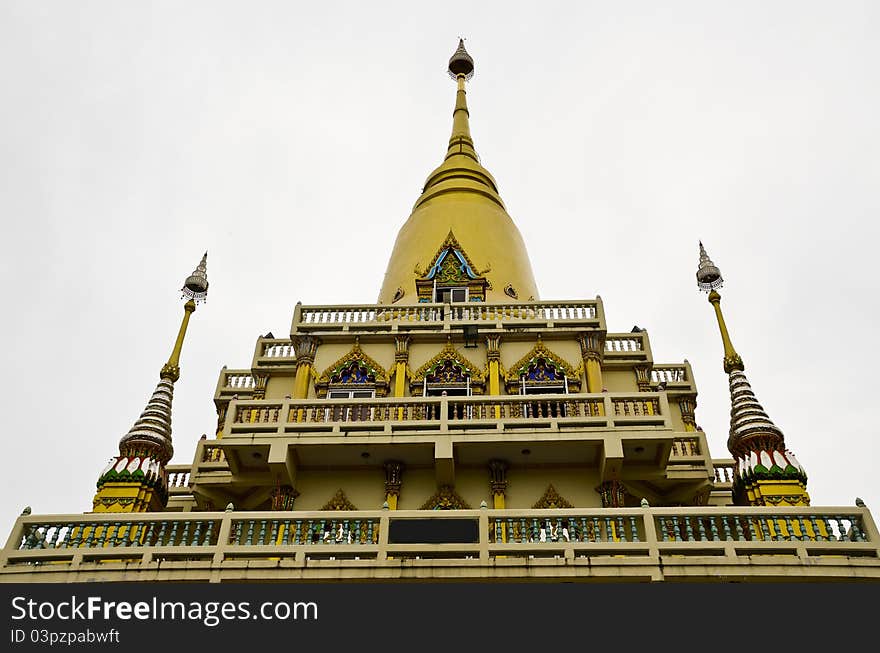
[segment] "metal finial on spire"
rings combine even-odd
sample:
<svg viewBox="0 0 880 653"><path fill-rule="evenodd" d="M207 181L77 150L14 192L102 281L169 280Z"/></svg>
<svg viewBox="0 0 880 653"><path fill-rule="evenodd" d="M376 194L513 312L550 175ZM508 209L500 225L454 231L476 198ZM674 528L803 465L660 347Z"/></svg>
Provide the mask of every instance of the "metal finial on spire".
<svg viewBox="0 0 880 653"><path fill-rule="evenodd" d="M709 292L723 286L723 280L719 268L715 265L708 256L701 242L699 243L700 251L700 259L696 276L699 289L705 292Z"/></svg>
<svg viewBox="0 0 880 653"><path fill-rule="evenodd" d="M458 47L450 59L448 67L448 73L453 80L457 79L459 75L464 75L466 80L470 80L473 76L474 72L474 63L473 58L469 55L464 46L464 39L460 37Z"/></svg>
<svg viewBox="0 0 880 653"><path fill-rule="evenodd" d="M206 300L208 288L208 281L206 271L206 266L207 252L205 252L198 266L186 280L181 290L183 298L194 300L197 304Z"/></svg>

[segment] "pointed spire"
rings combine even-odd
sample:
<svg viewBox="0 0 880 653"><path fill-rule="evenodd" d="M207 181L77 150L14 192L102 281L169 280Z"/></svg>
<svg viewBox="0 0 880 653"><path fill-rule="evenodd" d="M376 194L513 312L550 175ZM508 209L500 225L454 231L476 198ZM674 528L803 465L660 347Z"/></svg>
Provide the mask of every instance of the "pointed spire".
<svg viewBox="0 0 880 653"><path fill-rule="evenodd" d="M782 432L773 422L757 400L748 380L743 370L734 370L729 375L729 382L731 398L731 415L728 448L736 458L746 455L750 451L771 451L784 449L784 437Z"/></svg>
<svg viewBox="0 0 880 653"><path fill-rule="evenodd" d="M473 59L465 49L463 38L459 38L459 45L449 61L448 72L452 79L457 79L460 75L465 77L468 81L473 77L474 71L474 63Z"/></svg>
<svg viewBox="0 0 880 653"><path fill-rule="evenodd" d="M453 125L452 132L449 142L446 158L456 155L468 156L478 162L478 158L469 129L469 112L467 107L465 82L473 77L473 60L464 48L464 40L460 39L458 48L450 59L448 71L450 76L456 81L458 87L453 115Z"/></svg>
<svg viewBox="0 0 880 653"><path fill-rule="evenodd" d="M163 463L168 461L173 455L173 450L171 438L171 411L173 395L173 381L163 378L159 382L141 415L125 436L120 441L120 450L123 454L130 449L158 451Z"/></svg>
<svg viewBox="0 0 880 653"><path fill-rule="evenodd" d="M701 241L699 243L700 252L698 269L696 275L699 289L705 292L722 288L723 282L720 271L709 258Z"/></svg>
<svg viewBox="0 0 880 653"><path fill-rule="evenodd" d="M184 297L199 303L206 301L208 286L208 282L206 272L206 262L208 253L206 251L197 267L193 272L186 280L184 286L181 290L183 299Z"/></svg>

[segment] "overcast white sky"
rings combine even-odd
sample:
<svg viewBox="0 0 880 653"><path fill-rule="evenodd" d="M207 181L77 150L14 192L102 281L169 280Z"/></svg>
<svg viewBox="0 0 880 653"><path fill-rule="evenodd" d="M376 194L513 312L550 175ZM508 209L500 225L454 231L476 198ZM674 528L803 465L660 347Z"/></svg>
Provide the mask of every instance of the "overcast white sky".
<svg viewBox="0 0 880 653"><path fill-rule="evenodd" d="M716 458L728 457L729 400L721 344L710 305L694 285L699 238L727 279L722 294L732 336L758 397L809 474L814 506L849 505L860 495L878 516L877 261L880 117L880 4L873 2L472 3L352 2L6 2L0 4L0 175L2 322L3 493L0 497L0 530L6 533L25 504L39 514L90 510L96 476L145 405L172 346L182 312L178 289L205 249L209 250L210 297L191 322L174 403L175 462L190 462L200 434L214 434L213 392L221 366L248 367L260 333L287 334L294 303L375 302L397 229L405 222L427 174L443 159L456 88L444 70L461 34L477 63L468 98L475 145L526 241L543 299L603 298L610 331L647 327L657 362L691 361L699 390L697 416Z"/></svg>

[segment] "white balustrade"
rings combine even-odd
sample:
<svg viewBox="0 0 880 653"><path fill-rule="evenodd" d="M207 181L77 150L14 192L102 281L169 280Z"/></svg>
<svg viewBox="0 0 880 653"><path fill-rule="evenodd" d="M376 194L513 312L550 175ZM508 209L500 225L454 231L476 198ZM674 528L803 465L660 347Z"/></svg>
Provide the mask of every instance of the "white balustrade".
<svg viewBox="0 0 880 653"><path fill-rule="evenodd" d="M475 302L444 304L429 303L403 306L351 306L301 307L299 314L299 324L311 326L336 325L381 325L388 322L403 323L409 322L416 323L464 322L485 321L501 322L534 320L539 321L585 321L598 319L597 301L559 303L551 302L519 303L502 304Z"/></svg>
<svg viewBox="0 0 880 653"><path fill-rule="evenodd" d="M684 366L670 366L668 367L656 367L651 370L651 381L655 383L665 382L667 383L686 382L686 372Z"/></svg>
<svg viewBox="0 0 880 653"><path fill-rule="evenodd" d="M605 343L605 348L606 352L635 352L642 351L643 347L641 338L622 337L618 337L607 337Z"/></svg>
<svg viewBox="0 0 880 653"><path fill-rule="evenodd" d="M295 351L292 342L283 342L281 343L267 343L262 356L269 358L295 358Z"/></svg>
<svg viewBox="0 0 880 653"><path fill-rule="evenodd" d="M227 374L226 379L225 387L236 389L247 389L255 387L255 380L250 374Z"/></svg>

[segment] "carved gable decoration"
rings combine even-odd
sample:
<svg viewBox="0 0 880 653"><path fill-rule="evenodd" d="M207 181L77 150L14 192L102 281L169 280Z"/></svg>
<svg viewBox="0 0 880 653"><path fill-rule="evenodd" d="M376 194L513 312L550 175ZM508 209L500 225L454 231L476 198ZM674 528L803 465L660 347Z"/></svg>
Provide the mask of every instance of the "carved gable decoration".
<svg viewBox="0 0 880 653"><path fill-rule="evenodd" d="M430 385L464 386L470 378L471 388L480 393L484 384L484 372L473 363L460 354L449 340L441 351L412 374L411 388L414 394L421 394L422 386L426 383Z"/></svg>
<svg viewBox="0 0 880 653"><path fill-rule="evenodd" d="M440 510L463 509L469 509L470 505L461 498L454 490L451 486L444 485L420 507L421 510Z"/></svg>
<svg viewBox="0 0 880 653"><path fill-rule="evenodd" d="M553 485L549 484L545 492L539 500L533 505L533 509L548 509L569 508L573 508L574 506L557 492Z"/></svg>
<svg viewBox="0 0 880 653"><path fill-rule="evenodd" d="M357 510L357 508L350 502L342 489L339 489L335 495L323 506L321 510L328 511Z"/></svg>
<svg viewBox="0 0 880 653"><path fill-rule="evenodd" d="M328 386L355 387L362 385L374 385L378 396L384 396L387 392L389 382L387 373L383 367L361 350L360 345L356 342L351 350L325 370L316 381L316 391L319 397L326 397Z"/></svg>
<svg viewBox="0 0 880 653"><path fill-rule="evenodd" d="M416 281L417 292L420 302L429 302L433 300L433 293L434 287L467 287L470 301L484 301L488 282L482 275L477 272L473 263L455 237L451 230L424 273Z"/></svg>
<svg viewBox="0 0 880 653"><path fill-rule="evenodd" d="M581 383L579 371L553 352L549 350L539 338L536 344L525 356L515 363L507 373L505 377L508 392L514 394L524 381L530 387L538 387L542 385L557 386L567 383L570 392L579 392Z"/></svg>

